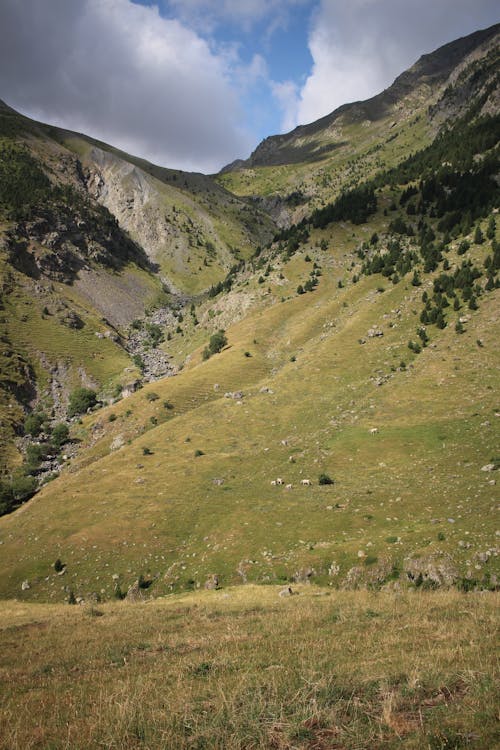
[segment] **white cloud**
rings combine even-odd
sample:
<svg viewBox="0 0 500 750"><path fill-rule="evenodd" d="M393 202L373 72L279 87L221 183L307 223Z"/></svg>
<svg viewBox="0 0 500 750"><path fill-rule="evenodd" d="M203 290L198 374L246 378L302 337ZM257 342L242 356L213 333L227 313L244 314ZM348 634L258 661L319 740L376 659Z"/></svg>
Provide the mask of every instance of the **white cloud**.
<svg viewBox="0 0 500 750"><path fill-rule="evenodd" d="M292 129L296 126L298 117L299 97L299 87L294 81L285 81L283 82L272 82L271 87L272 93L277 101L282 113L282 123L281 127L283 133Z"/></svg>
<svg viewBox="0 0 500 750"><path fill-rule="evenodd" d="M288 98L278 91L278 100L284 108L284 128L313 121L329 113L342 104L368 98L390 85L396 76L415 62L421 54L429 52L454 39L495 23L498 19L497 0L374 0L321 0L312 22L309 38L309 47L313 60L313 69L298 93L289 90ZM295 119L291 115L295 109Z"/></svg>
<svg viewBox="0 0 500 750"><path fill-rule="evenodd" d="M156 7L145 7L126 0L25 0L2 0L0 7L0 24L3 30L0 51L0 96L12 106L38 119L44 119L68 128L82 131L161 164L180 168L212 171L247 152L252 144L251 135L242 129L243 116L237 91L232 81L228 56L214 53L205 40L177 20L161 18ZM248 72L250 79L262 72L262 62L256 57Z"/></svg>

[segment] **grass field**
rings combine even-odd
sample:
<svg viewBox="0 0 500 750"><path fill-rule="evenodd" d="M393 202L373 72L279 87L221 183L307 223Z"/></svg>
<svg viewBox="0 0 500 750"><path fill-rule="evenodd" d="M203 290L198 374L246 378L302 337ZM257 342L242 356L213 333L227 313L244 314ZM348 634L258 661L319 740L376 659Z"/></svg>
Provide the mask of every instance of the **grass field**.
<svg viewBox="0 0 500 750"><path fill-rule="evenodd" d="M495 648L497 595L450 592L393 594L324 591L313 586L297 586L293 596L279 597L279 587L249 586L194 593L134 604L120 603L79 607L4 602L0 610L0 677L2 685L0 716L0 747L4 750L114 748L139 750L196 748L284 750L367 750L409 748L416 750L493 749L498 741L498 677Z"/></svg>

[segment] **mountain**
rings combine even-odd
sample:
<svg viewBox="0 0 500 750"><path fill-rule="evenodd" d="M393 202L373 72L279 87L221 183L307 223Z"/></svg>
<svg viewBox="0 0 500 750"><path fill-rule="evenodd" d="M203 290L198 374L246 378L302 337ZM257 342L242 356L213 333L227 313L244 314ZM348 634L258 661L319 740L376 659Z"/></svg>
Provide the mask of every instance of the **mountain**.
<svg viewBox="0 0 500 750"><path fill-rule="evenodd" d="M498 26L428 54L379 98L349 106L256 150L253 163L211 178L156 168L83 136L31 122L4 107L2 124L3 347L2 356L3 418L17 438L5 442L2 499L7 513L0 521L0 595L38 601L107 599L125 594L150 596L237 583L316 583L334 588L497 588L499 572L494 499L498 466L498 297L499 279Z"/></svg>
<svg viewBox="0 0 500 750"><path fill-rule="evenodd" d="M0 443L0 471L10 470L19 458L11 440L24 420L24 411L37 405L54 418L65 415L70 392L78 386L95 388L109 395L141 377L141 368L150 378L176 371L168 356L149 336L128 330L133 320L148 318L148 325L178 326L172 310L224 279L230 269L252 253L256 245L269 239L276 229L266 214L230 194L207 176L162 169L87 137L32 121L0 102L0 239L2 306L1 330L3 379L0 388L0 409L3 439Z"/></svg>
<svg viewBox="0 0 500 750"><path fill-rule="evenodd" d="M271 207L273 215L285 226L291 219L300 218L348 186L353 186L380 170L394 165L410 152L429 144L444 121L449 122L461 116L474 100L478 103L478 112L485 114L498 110L498 39L500 28L498 24L446 45L432 53L422 56L411 68L400 75L388 89L366 101L343 105L330 114L310 124L299 126L289 133L266 138L255 150L248 160L240 160L224 168L219 177L219 182L240 195L266 196L263 205Z"/></svg>

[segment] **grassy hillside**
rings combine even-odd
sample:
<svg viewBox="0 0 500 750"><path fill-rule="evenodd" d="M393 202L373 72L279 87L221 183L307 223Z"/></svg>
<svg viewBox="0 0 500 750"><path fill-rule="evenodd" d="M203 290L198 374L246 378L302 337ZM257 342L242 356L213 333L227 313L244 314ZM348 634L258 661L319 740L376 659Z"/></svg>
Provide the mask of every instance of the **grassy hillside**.
<svg viewBox="0 0 500 750"><path fill-rule="evenodd" d="M279 597L280 588L249 586L170 597L146 603L71 607L4 602L0 616L0 675L3 697L0 713L0 747L10 750L104 747L137 748L254 748L284 750L411 748L491 750L497 738L495 691L499 680L494 658L496 597L448 592L403 595L322 591L310 586L297 586L292 597Z"/></svg>
<svg viewBox="0 0 500 750"><path fill-rule="evenodd" d="M0 520L0 595L43 601L96 597L108 599L140 580L152 596L201 587L215 575L225 584L251 581L262 583L312 580L333 587L416 588L455 585L465 590L498 587L498 552L494 517L498 452L498 299L500 259L498 216L498 115L492 109L492 51L488 47L444 77L431 91L435 117L451 106L448 124L429 145L408 156L411 138L394 164L354 187L343 176L343 192L279 233L263 247L252 247L203 295L183 303L163 293L165 317L117 330L128 341L142 328L177 368L175 377L161 379L106 407L73 420L69 444L60 453L61 474L10 517ZM68 366L59 353L70 358L67 387L93 377L112 394L125 375L135 377L112 330L107 339L85 293L84 270L98 271L82 250L84 266L68 286L67 298L86 322L69 333L60 324L65 310L27 311L27 287L9 302L8 341L16 341L19 356L13 359L13 378L34 355L33 338L47 341L39 359L54 357L56 372ZM91 228L97 214L109 229L98 253L109 279L131 274L153 293L152 269L141 245L129 238L113 267L113 238L122 230L101 203L114 185L115 198L129 181L134 212L146 207L152 190L172 196L174 172L132 163L89 139L42 131L53 142L55 166L63 138L69 138L83 162L67 156L88 187L104 189L81 204L72 192L53 188L41 174L33 189L47 191L51 201L76 201ZM34 264L44 269L46 240L30 247ZM456 103L475 79L480 82L464 113ZM208 201L208 178L192 176L190 201L194 201L195 183ZM222 330L228 342L211 357L207 344ZM422 83L405 87L399 101L414 101ZM417 115L398 119L395 127L422 127ZM64 281L56 274L46 292L64 294ZM21 239L15 247L18 274L26 264ZM63 560L62 579L52 572L55 560ZM352 145L362 153L367 144L358 134ZM37 438L26 454L45 450ZM237 201L222 190L214 191L222 201ZM70 234L72 246L77 242L78 221ZM352 116L346 126L365 127ZM20 175L27 158L18 155ZM382 128L385 110L375 119ZM141 355L133 363L142 369Z"/></svg>
<svg viewBox="0 0 500 750"><path fill-rule="evenodd" d="M396 285L378 274L351 282L344 272L367 229L361 225L351 233L335 226L317 232L290 260L275 259L265 285L258 284L257 273L241 280L228 297L204 303L224 315L224 300L253 295L257 309L227 329L228 348L204 362L198 349L177 377L160 381L85 419L74 435L83 441L78 455L61 475L18 512L1 520L2 595L46 600L67 598L69 591L86 598L93 592L108 599L118 583L124 591L141 575L152 580L151 595L201 586L215 573L224 583L244 581L269 582L309 578L333 586L369 583L376 586L456 583L467 588L479 584L488 587L498 574L495 541L495 473L481 468L497 461L498 414L498 289L484 294L477 310L447 313L449 326L428 326L430 342L418 355L407 347L418 328L424 290L431 293L437 272L424 276L423 286L413 287L411 271ZM315 263L322 274L314 291L300 295L295 290ZM475 245L468 253L479 264L488 252L488 245ZM207 312L205 343L222 316ZM50 572L57 557L68 566L63 580ZM463 334L455 332L453 320L460 314L466 317ZM462 261L456 249L447 253L451 269ZM319 485L320 474L328 474L335 484ZM383 230L383 216L371 226ZM239 391L242 397L226 398L224 394ZM301 479L311 479L312 486L301 486ZM321 249L320 237L327 240L328 249ZM281 476L284 486L270 485ZM26 579L31 588L20 591Z"/></svg>

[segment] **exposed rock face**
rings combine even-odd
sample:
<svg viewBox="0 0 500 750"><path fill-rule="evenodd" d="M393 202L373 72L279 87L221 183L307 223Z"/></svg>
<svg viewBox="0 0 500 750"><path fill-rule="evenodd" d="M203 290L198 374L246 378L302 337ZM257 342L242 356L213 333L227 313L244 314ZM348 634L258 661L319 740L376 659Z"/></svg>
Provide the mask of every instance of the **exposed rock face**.
<svg viewBox="0 0 500 750"><path fill-rule="evenodd" d="M133 261L147 268L147 260L142 249L131 240L119 227L111 215L101 208L80 202L75 196L72 202L37 209L35 218L29 221L20 221L6 235L6 243L9 250L11 262L17 270L35 279L43 276L52 280L71 284L83 268L90 268L89 264L94 262L118 271L127 261Z"/></svg>
<svg viewBox="0 0 500 750"><path fill-rule="evenodd" d="M458 578L458 571L454 563L447 557L437 557L431 556L426 558L409 558L404 561L404 568L407 578L412 582L418 582L421 584L427 582L434 586L450 586L454 584Z"/></svg>

